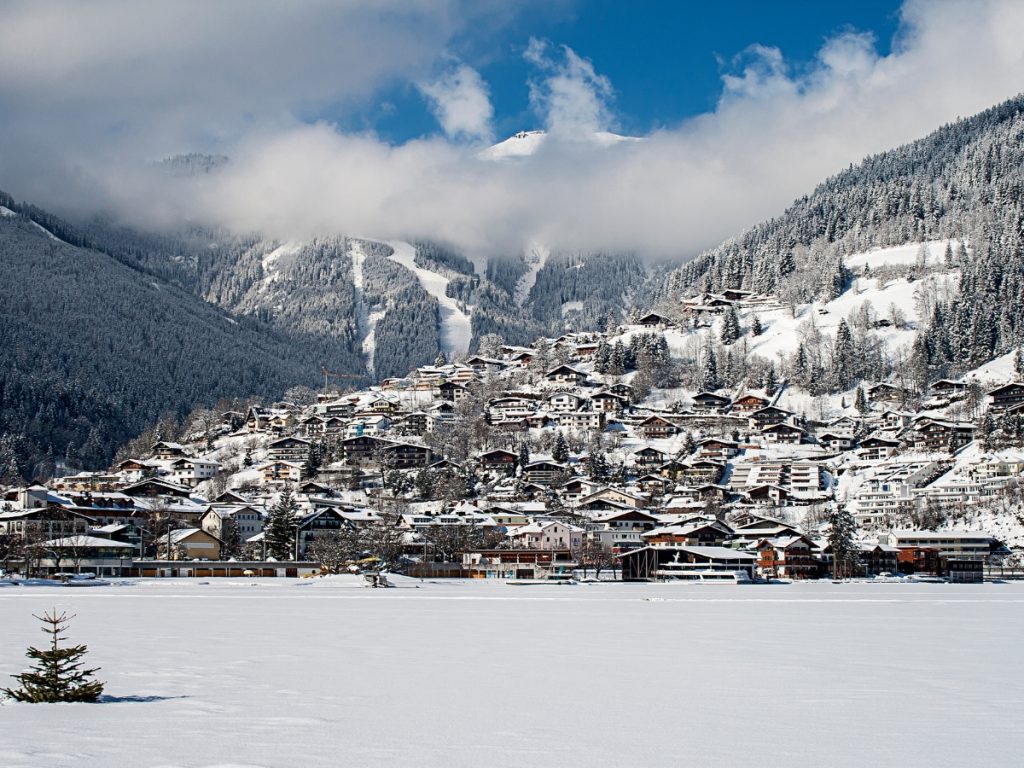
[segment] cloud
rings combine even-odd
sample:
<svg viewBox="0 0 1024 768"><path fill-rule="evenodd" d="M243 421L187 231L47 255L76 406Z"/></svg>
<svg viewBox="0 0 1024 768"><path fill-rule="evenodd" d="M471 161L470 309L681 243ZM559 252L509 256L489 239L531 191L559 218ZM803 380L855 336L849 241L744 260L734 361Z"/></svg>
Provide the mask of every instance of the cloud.
<svg viewBox="0 0 1024 768"><path fill-rule="evenodd" d="M286 239L336 231L367 237L430 237L448 241L474 255L516 252L529 242L567 249L629 251L684 258L780 211L827 176L866 156L921 136L946 122L978 111L1018 93L1024 80L1024 5L1014 0L910 0L902 7L900 31L889 54L880 56L870 35L850 31L826 40L813 63L791 64L778 49L752 45L725 69L720 100L713 111L654 132L637 142L578 141L613 125L612 86L589 62L570 49L532 40L524 55L534 68L530 102L551 134L533 156L506 161L485 160L471 142L489 125L483 83L446 57L457 24L448 13L433 14L434 2L412 7L421 15L380 31L352 5L344 6L363 27L344 38L367 56L346 54L351 73L327 53L311 53L333 72L288 92L295 76L258 60L269 33L238 30L258 42L226 44L256 71L239 62L189 93L173 72L184 66L191 84L197 76L193 56L212 56L208 24L185 34L185 54L156 39L124 42L142 61L146 45L156 44L161 70L136 79L119 73L126 60L87 40L57 53L57 62L27 62L24 81L16 70L26 45L11 53L10 13L0 31L0 98L18 103L17 116L0 120L0 141L19 150L0 153L4 173L20 161L30 170L37 155L16 129L39 128L44 139L61 94L80 105L96 98L98 106L74 125L88 136L73 143L78 154L56 153L66 167L46 178L79 199L88 189L89 200L150 221L201 220ZM440 64L449 68L424 90L446 135L391 146L370 134L349 134L328 123L302 120L300 104L362 98L388 78L415 83ZM118 153L160 142L141 141L140 125L150 126L157 139L207 135L234 160L223 172L197 180L155 181L122 161ZM295 52L321 39L317 22L291 20L278 18ZM35 19L34 35L45 35L48 3L17 7ZM378 31L395 57L379 55L357 39ZM145 104L147 120L136 120L131 104ZM24 34L26 22L14 13L14 28ZM96 159L88 163L83 147L96 147ZM101 77L115 78L118 87L103 87ZM325 15L336 5L310 5ZM237 78L241 94L226 95ZM52 134L68 140L68 128Z"/></svg>
<svg viewBox="0 0 1024 768"><path fill-rule="evenodd" d="M446 134L453 139L488 140L492 137L491 122L493 115L493 108L490 102L487 85L476 70L466 64L459 64L432 82L419 85L420 90L428 100L434 113Z"/></svg>
<svg viewBox="0 0 1024 768"><path fill-rule="evenodd" d="M606 129L611 121L611 113L608 103L613 93L611 81L596 72L592 63L567 46L560 46L561 56L556 59L549 54L550 44L536 38L531 38L523 57L544 76L530 80L530 101L534 111L543 118L546 129L553 134L568 137L577 137Z"/></svg>

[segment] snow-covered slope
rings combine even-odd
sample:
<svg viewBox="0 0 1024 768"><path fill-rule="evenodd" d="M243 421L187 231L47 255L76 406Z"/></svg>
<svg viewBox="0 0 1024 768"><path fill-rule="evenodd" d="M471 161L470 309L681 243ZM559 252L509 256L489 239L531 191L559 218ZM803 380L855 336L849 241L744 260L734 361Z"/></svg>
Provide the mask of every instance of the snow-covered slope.
<svg viewBox="0 0 1024 768"><path fill-rule="evenodd" d="M419 267L415 262L415 247L408 243L400 241L387 242L393 249L392 260L413 272L424 289L438 300L441 324L441 345L444 352L449 358L467 353L472 335L470 316L446 293L449 282L447 278L430 270Z"/></svg>
<svg viewBox="0 0 1024 768"><path fill-rule="evenodd" d="M527 157L533 155L548 141L549 136L544 130L520 131L509 138L480 152L479 158L489 160L497 160ZM633 142L643 140L637 137L624 136L604 131L593 132L589 139L593 144L604 147L611 146L625 142Z"/></svg>

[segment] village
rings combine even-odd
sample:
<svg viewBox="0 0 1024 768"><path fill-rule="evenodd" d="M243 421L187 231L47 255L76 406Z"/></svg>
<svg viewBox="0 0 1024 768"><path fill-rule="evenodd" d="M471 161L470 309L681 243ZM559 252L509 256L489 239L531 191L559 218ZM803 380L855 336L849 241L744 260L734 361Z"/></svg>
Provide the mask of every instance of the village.
<svg viewBox="0 0 1024 768"><path fill-rule="evenodd" d="M7 488L0 513L3 571L24 576L299 576L390 570L421 577L487 578L562 583L585 578L637 581L747 581L910 576L967 581L1017 573L1024 539L1020 508L1024 447L976 435L979 423L1003 425L1007 435L1024 410L1024 382L936 381L918 399L891 381L863 385L825 420L807 412L805 399L784 381L770 387L689 391L639 384L637 368L670 362L668 336L680 333L676 319L650 312L606 333L569 334L523 347L504 345L453 363L442 360L366 389L346 392L328 379L309 403L278 402L215 414L185 440L156 440L148 454L121 460L107 472L80 472L40 485ZM698 318L759 301L747 292L727 292L688 304ZM851 521L855 555L838 567L829 533L838 512ZM966 400L981 417L964 419Z"/></svg>

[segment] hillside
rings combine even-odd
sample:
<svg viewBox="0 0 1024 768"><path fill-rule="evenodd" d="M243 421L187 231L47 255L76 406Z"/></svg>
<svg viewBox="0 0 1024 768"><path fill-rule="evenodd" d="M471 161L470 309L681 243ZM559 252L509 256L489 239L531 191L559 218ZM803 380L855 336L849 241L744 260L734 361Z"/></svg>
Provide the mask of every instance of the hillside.
<svg viewBox="0 0 1024 768"><path fill-rule="evenodd" d="M235 318L159 278L128 266L99 251L69 245L27 219L0 207L0 317L5 343L0 346L0 445L1 474L14 474L9 462L16 458L17 470L28 476L52 470L53 462L66 459L70 466L98 467L108 463L115 447L167 412L183 413L201 402L210 405L222 398L278 397L291 385L316 383L321 362L313 344L295 345L286 336L253 318Z"/></svg>

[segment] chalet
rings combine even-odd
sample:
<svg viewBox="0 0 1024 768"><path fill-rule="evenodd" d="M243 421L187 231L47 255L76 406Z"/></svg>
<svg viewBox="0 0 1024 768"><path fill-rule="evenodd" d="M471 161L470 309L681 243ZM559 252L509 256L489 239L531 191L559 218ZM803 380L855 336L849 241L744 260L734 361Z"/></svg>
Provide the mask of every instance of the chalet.
<svg viewBox="0 0 1024 768"><path fill-rule="evenodd" d="M647 505L646 499L617 488L606 487L594 492L587 496L580 499L581 506L593 501L602 500L609 500L622 505L635 508L641 508Z"/></svg>
<svg viewBox="0 0 1024 768"><path fill-rule="evenodd" d="M650 446L646 446L638 450L633 453L634 461L636 466L642 468L652 468L663 464L669 455Z"/></svg>
<svg viewBox="0 0 1024 768"><path fill-rule="evenodd" d="M816 437L820 445L833 451L844 451L853 449L857 441L851 435L843 434L839 434L829 431L817 434Z"/></svg>
<svg viewBox="0 0 1024 768"><path fill-rule="evenodd" d="M911 423L913 417L912 414L900 411L890 410L885 410L879 418L879 423L884 429L891 430L898 430L902 429Z"/></svg>
<svg viewBox="0 0 1024 768"><path fill-rule="evenodd" d="M635 324L647 327L654 327L665 328L673 325L672 320L666 316L655 312L649 312L638 319Z"/></svg>
<svg viewBox="0 0 1024 768"><path fill-rule="evenodd" d="M155 476L159 474L163 469L163 464L156 460L148 460L128 459L119 463L117 466L118 471L124 479L129 482L136 482L146 477Z"/></svg>
<svg viewBox="0 0 1024 768"><path fill-rule="evenodd" d="M754 394L748 393L731 402L731 413L750 414L765 408L770 404L768 398Z"/></svg>
<svg viewBox="0 0 1024 768"><path fill-rule="evenodd" d="M345 433L346 437L359 437L365 435L382 435L390 431L392 425L392 421L388 416L380 414L366 414L362 415L358 415L348 422L345 429Z"/></svg>
<svg viewBox="0 0 1024 768"><path fill-rule="evenodd" d="M866 576L876 576L884 573L897 574L899 566L898 561L899 548L875 542L860 543L858 554L861 573Z"/></svg>
<svg viewBox="0 0 1024 768"><path fill-rule="evenodd" d="M595 354L599 345L595 342L586 342L575 345L575 355L577 359L590 358Z"/></svg>
<svg viewBox="0 0 1024 768"><path fill-rule="evenodd" d="M185 448L180 444L172 442L158 441L152 447L152 453L153 457L159 460L172 460L186 455Z"/></svg>
<svg viewBox="0 0 1024 768"><path fill-rule="evenodd" d="M655 474L647 474L638 478L636 482L640 491L650 496L663 496L670 487L670 480Z"/></svg>
<svg viewBox="0 0 1024 768"><path fill-rule="evenodd" d="M731 538L733 534L732 528L722 521L711 519L698 519L679 524L673 524L654 528L643 534L644 543L655 545L723 546L727 540Z"/></svg>
<svg viewBox="0 0 1024 768"><path fill-rule="evenodd" d="M731 403L730 398L710 392L703 391L696 394L693 398L694 403L693 410L698 413L717 413L722 412L728 408Z"/></svg>
<svg viewBox="0 0 1024 768"><path fill-rule="evenodd" d="M766 484L745 489L745 493L750 502L757 505L782 506L788 503L790 496L790 492L781 486Z"/></svg>
<svg viewBox="0 0 1024 768"><path fill-rule="evenodd" d="M29 537L37 540L41 538L55 538L84 533L98 521L90 516L66 509L56 505L24 509L13 509L6 511L0 511L0 534L19 539Z"/></svg>
<svg viewBox="0 0 1024 768"><path fill-rule="evenodd" d="M425 446L408 443L390 443L383 446L381 450L381 461L388 467L392 469L399 469L420 468L428 466L433 458L431 450Z"/></svg>
<svg viewBox="0 0 1024 768"><path fill-rule="evenodd" d="M541 484L547 485L554 481L555 478L567 472L566 466L557 462L540 460L526 464L523 468L522 475L524 480Z"/></svg>
<svg viewBox="0 0 1024 768"><path fill-rule="evenodd" d="M830 433L837 435L844 435L855 436L859 431L860 426L857 421L849 416L842 416L829 422L825 425Z"/></svg>
<svg viewBox="0 0 1024 768"><path fill-rule="evenodd" d="M341 511L333 507L325 507L298 518L296 522L296 553L298 558L302 559L310 556L310 549L316 538L336 533L340 531L354 526Z"/></svg>
<svg viewBox="0 0 1024 768"><path fill-rule="evenodd" d="M866 392L867 396L873 401L879 402L883 401L890 402L899 402L903 400L907 397L908 393L902 388L892 384L883 382L872 386Z"/></svg>
<svg viewBox="0 0 1024 768"><path fill-rule="evenodd" d="M700 485L717 483L724 473L725 465L724 463L707 459L696 459L688 462L684 465L682 472L677 475L676 479L686 484L695 485Z"/></svg>
<svg viewBox="0 0 1024 768"><path fill-rule="evenodd" d="M654 516L641 510L627 509L610 511L596 516L586 525L588 539L598 542L603 550L616 553L643 546L642 534L656 527L660 521Z"/></svg>
<svg viewBox="0 0 1024 768"><path fill-rule="evenodd" d="M230 505L212 504L199 520L200 527L221 541L224 541L224 521L230 519L236 521L239 539L244 541L260 533L263 529L264 516L258 508L250 505Z"/></svg>
<svg viewBox="0 0 1024 768"><path fill-rule="evenodd" d="M128 496L145 498L166 497L175 497L186 499L190 497L190 489L185 486L155 478L147 478L122 489L122 493Z"/></svg>
<svg viewBox="0 0 1024 768"><path fill-rule="evenodd" d="M169 470L169 476L172 482L191 487L214 477L220 469L221 466L219 462L209 460L188 458L182 457L170 463Z"/></svg>
<svg viewBox="0 0 1024 768"><path fill-rule="evenodd" d="M796 445L801 443L805 435L804 429L785 423L771 425L762 429L760 433L767 443Z"/></svg>
<svg viewBox="0 0 1024 768"><path fill-rule="evenodd" d="M268 457L271 461L304 462L308 456L311 448L311 441L296 437L286 437L271 442L268 447Z"/></svg>
<svg viewBox="0 0 1024 768"><path fill-rule="evenodd" d="M820 571L820 562L815 555L816 547L814 542L802 535L795 535L762 539L757 545L758 568L762 575L768 578L780 577L797 579L818 578Z"/></svg>
<svg viewBox="0 0 1024 768"><path fill-rule="evenodd" d="M220 556L222 543L219 539L201 528L182 528L172 530L167 536L157 539L158 558L168 560L218 560Z"/></svg>
<svg viewBox="0 0 1024 768"><path fill-rule="evenodd" d="M995 410L1002 410L1014 407L1024 403L1024 383L1014 382L996 388L991 390L986 393L991 399L991 407Z"/></svg>
<svg viewBox="0 0 1024 768"><path fill-rule="evenodd" d="M508 529L506 536L514 548L518 548L538 550L563 550L576 551L581 547L585 529L566 523L555 521L539 521Z"/></svg>
<svg viewBox="0 0 1024 768"><path fill-rule="evenodd" d="M587 399L571 392L560 391L556 391L547 396L546 400L548 409L552 412L559 413L581 411L587 404Z"/></svg>
<svg viewBox="0 0 1024 768"><path fill-rule="evenodd" d="M278 460L269 462L258 468L264 483L268 485L279 486L294 482L298 482L302 476L302 469L303 465L298 463Z"/></svg>
<svg viewBox="0 0 1024 768"><path fill-rule="evenodd" d="M696 442L698 456L702 458L709 458L722 460L726 460L735 456L739 453L739 445L737 442L720 438L705 438Z"/></svg>
<svg viewBox="0 0 1024 768"><path fill-rule="evenodd" d="M607 388L608 391L622 398L628 404L632 402L634 398L634 389L629 384L621 383L617 383Z"/></svg>
<svg viewBox="0 0 1024 768"><path fill-rule="evenodd" d="M399 425L401 432L408 435L422 435L427 431L428 415L422 411L414 411L402 418Z"/></svg>
<svg viewBox="0 0 1024 768"><path fill-rule="evenodd" d="M646 439L654 439L670 437L680 433L682 429L679 425L661 416L653 415L643 420L638 426L638 430Z"/></svg>
<svg viewBox="0 0 1024 768"><path fill-rule="evenodd" d="M605 413L600 411L577 411L575 412L564 412L556 414L554 419L560 428L573 431L596 430L603 430L605 425Z"/></svg>
<svg viewBox="0 0 1024 768"><path fill-rule="evenodd" d="M518 459L518 455L508 450L498 449L494 449L486 452L480 455L478 460L481 468L486 470L505 469L512 471L516 466Z"/></svg>
<svg viewBox="0 0 1024 768"><path fill-rule="evenodd" d="M788 422L795 414L792 412L777 406L765 406L750 413L750 425L751 429L760 429L766 426Z"/></svg>
<svg viewBox="0 0 1024 768"><path fill-rule="evenodd" d="M545 374L545 379L549 382L561 384L569 384L576 385L581 384L586 381L586 374L575 369L567 365L560 365Z"/></svg>
<svg viewBox="0 0 1024 768"><path fill-rule="evenodd" d="M594 410L601 411L607 413L620 411L628 405L626 398L608 391L603 391L593 395L589 398Z"/></svg>
<svg viewBox="0 0 1024 768"><path fill-rule="evenodd" d="M915 450L935 452L942 451L954 451L968 444L973 440L974 432L974 425L969 422L954 422L928 417L923 417L916 420L902 435L904 443Z"/></svg>
<svg viewBox="0 0 1024 768"><path fill-rule="evenodd" d="M355 410L355 406L351 399L346 398L334 400L320 404L315 407L316 412L322 416L329 417L347 418L352 416Z"/></svg>
<svg viewBox="0 0 1024 768"><path fill-rule="evenodd" d="M245 427L248 432L264 432L268 427L272 415L270 411L252 405L247 412L245 418Z"/></svg>
<svg viewBox="0 0 1024 768"><path fill-rule="evenodd" d="M45 541L38 545L37 550L45 554L36 562L36 569L51 574L61 573L71 569L79 573L86 572L102 576L121 576L129 574L137 548L134 543L116 541L106 537L83 534L76 534Z"/></svg>
<svg viewBox="0 0 1024 768"><path fill-rule="evenodd" d="M752 292L738 289L727 289L721 292L722 297L727 300L733 302L738 302L753 296Z"/></svg>
<svg viewBox="0 0 1024 768"><path fill-rule="evenodd" d="M468 392L465 386L454 382L446 381L438 386L439 396L444 400L455 403L459 403L468 396Z"/></svg>
<svg viewBox="0 0 1024 768"><path fill-rule="evenodd" d="M929 390L932 395L949 397L965 393L967 385L962 381L947 379L940 379L930 385Z"/></svg>
<svg viewBox="0 0 1024 768"><path fill-rule="evenodd" d="M506 367L506 363L499 359L490 358L478 355L466 359L465 364L469 366L478 372L497 372L502 370Z"/></svg>
<svg viewBox="0 0 1024 768"><path fill-rule="evenodd" d="M303 434L309 437L313 437L322 434L324 430L325 419L317 414L313 414L298 421L298 430Z"/></svg>
<svg viewBox="0 0 1024 768"><path fill-rule="evenodd" d="M360 435L346 438L341 441L341 449L346 462L351 463L368 463L375 460L381 449L386 443L379 438L368 435Z"/></svg>

